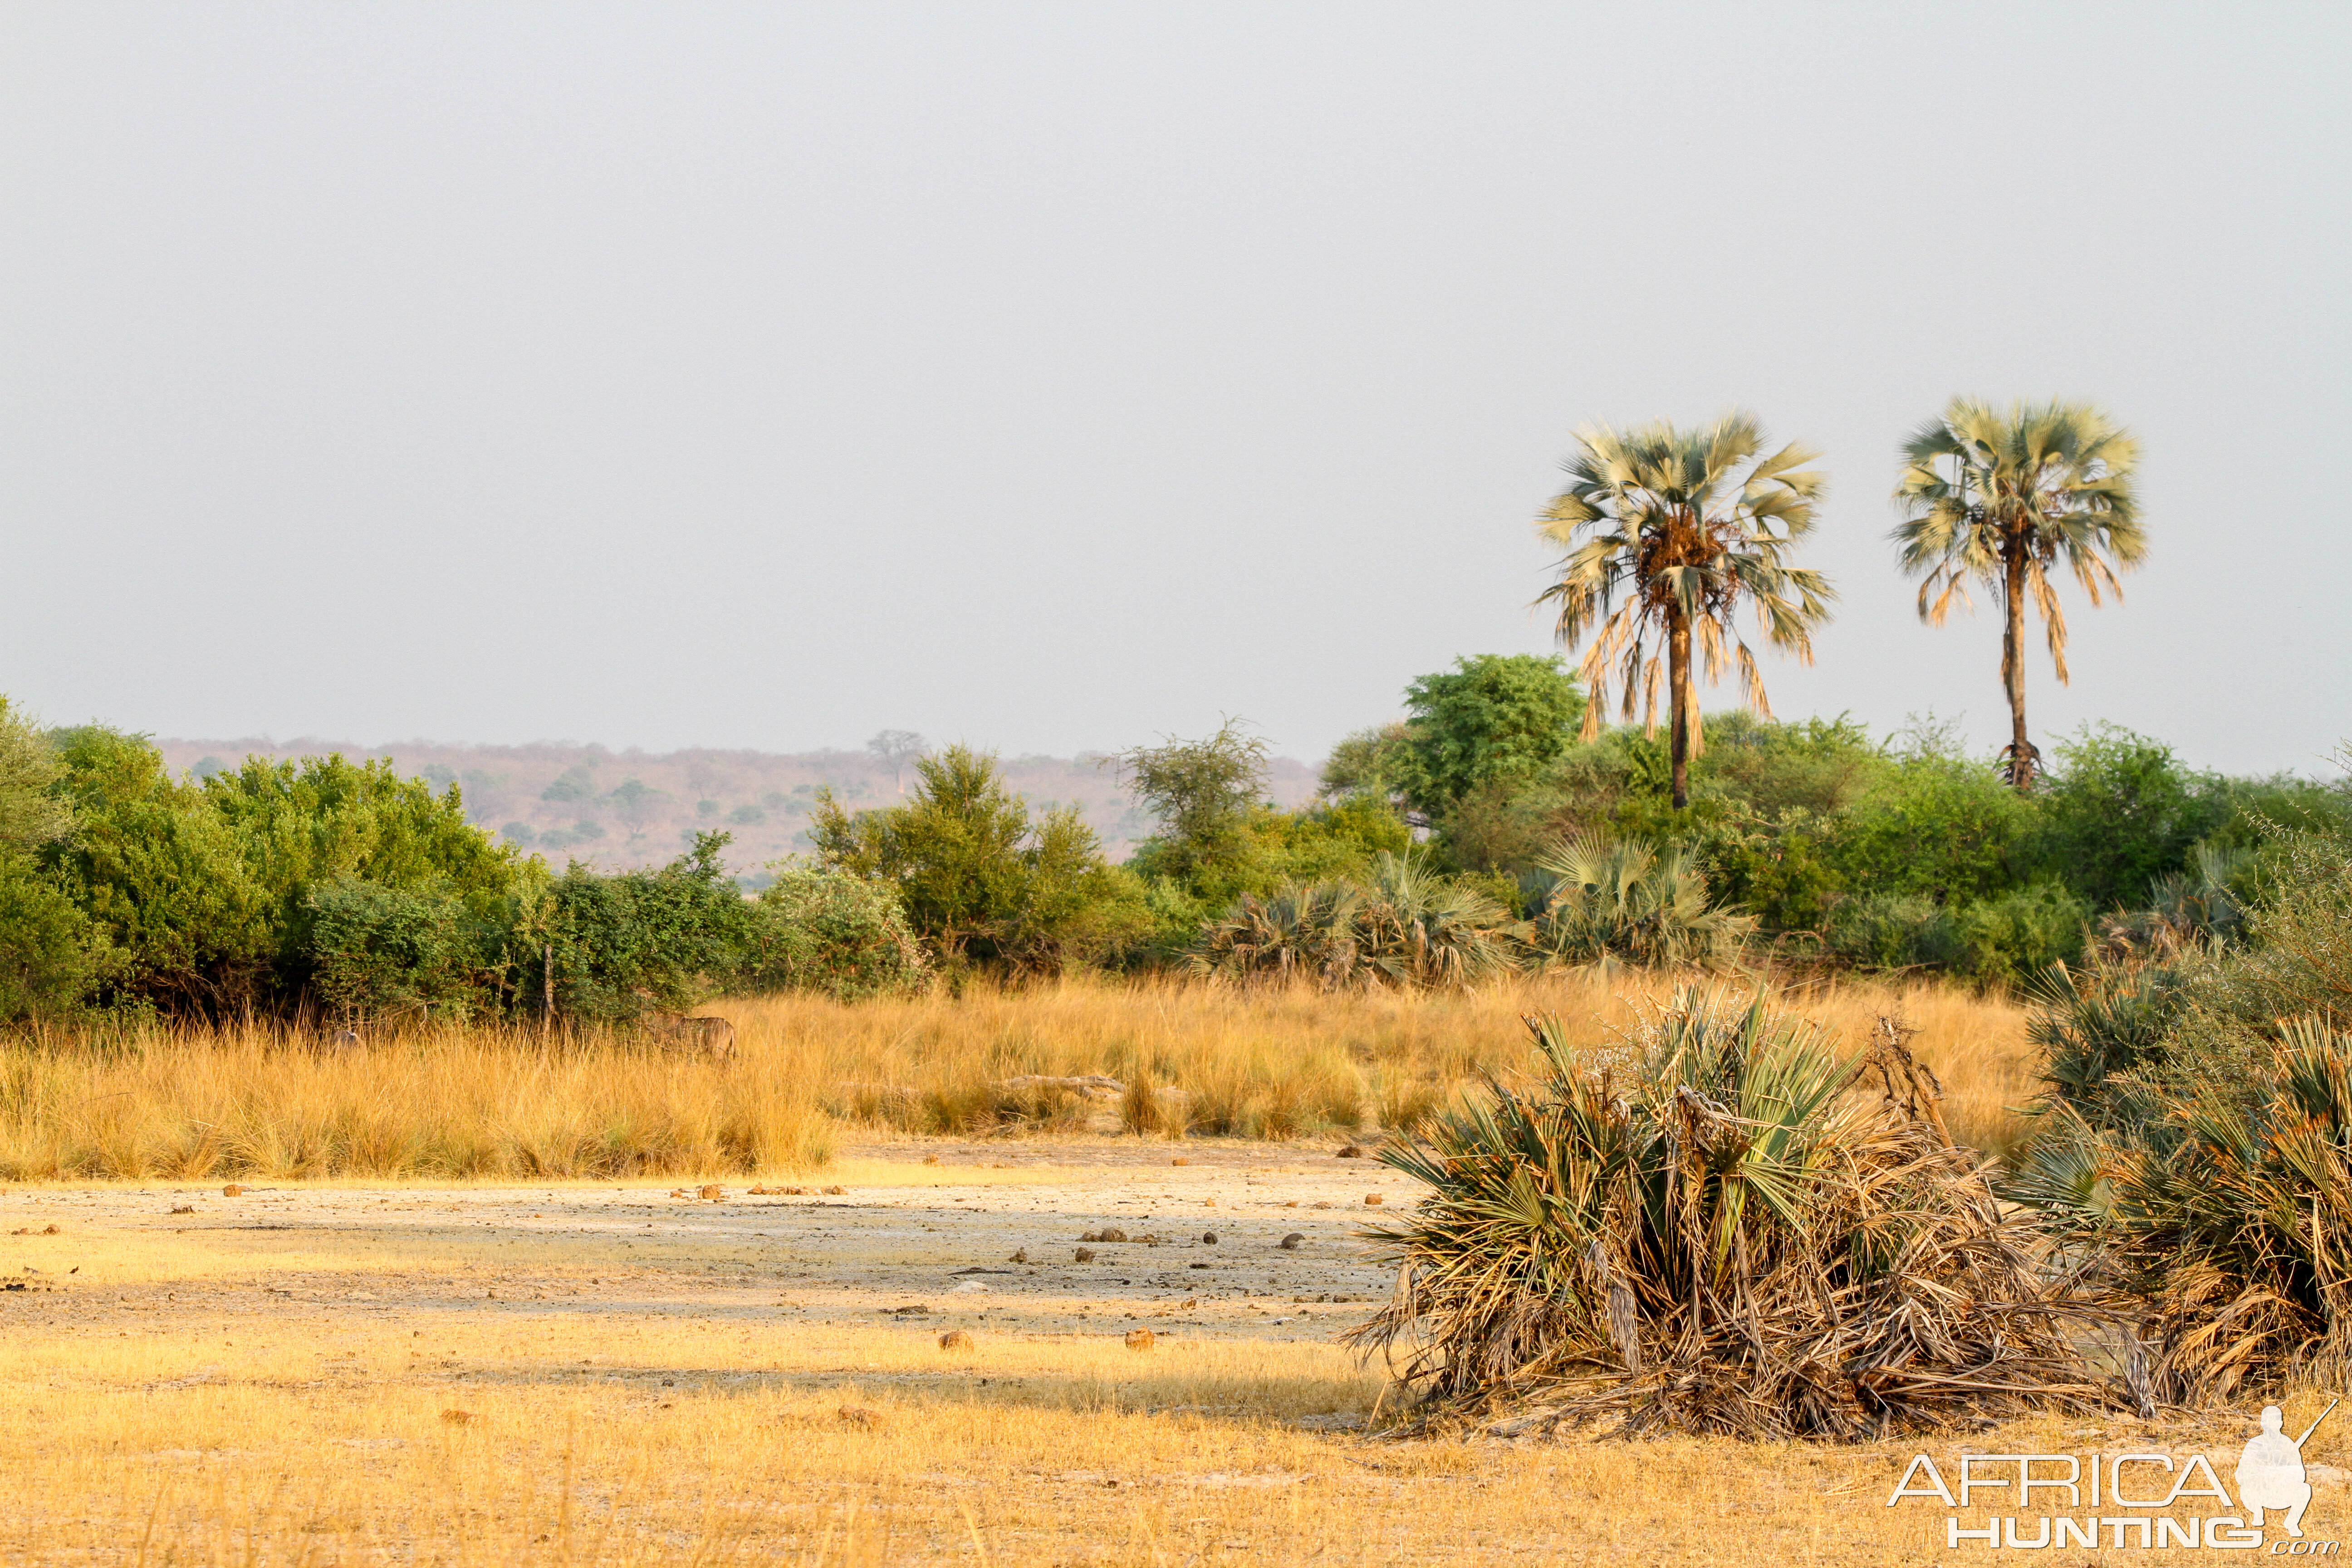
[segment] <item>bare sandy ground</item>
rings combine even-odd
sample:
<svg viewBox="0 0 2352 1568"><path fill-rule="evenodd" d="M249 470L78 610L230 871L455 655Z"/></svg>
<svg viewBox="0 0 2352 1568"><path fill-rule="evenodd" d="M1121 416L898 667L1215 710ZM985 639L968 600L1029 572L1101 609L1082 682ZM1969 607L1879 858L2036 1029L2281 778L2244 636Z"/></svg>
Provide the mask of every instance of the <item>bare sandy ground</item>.
<svg viewBox="0 0 2352 1568"><path fill-rule="evenodd" d="M0 1276L27 1288L0 1291L0 1326L157 1331L261 1312L279 1325L531 1312L809 1322L906 1320L909 1328L1108 1334L1147 1325L1161 1335L1320 1338L1363 1317L1390 1282L1357 1233L1381 1211L1364 1201L1410 1202L1409 1184L1370 1161L1335 1159L1332 1148L1193 1147L1184 1152L1110 1139L1039 1147L931 1143L856 1147L824 1175L784 1184L725 1183L716 1202L657 1181L593 1186L254 1185L231 1197L219 1185L165 1184L0 1193ZM1108 1227L1125 1232L1126 1242L1081 1240Z"/></svg>
<svg viewBox="0 0 2352 1568"><path fill-rule="evenodd" d="M1883 1502L1912 1453L2206 1450L2226 1475L2248 1413L2158 1423L2049 1417L1990 1432L1852 1446L1384 1439L1366 1433L1383 1380L1333 1343L1391 1288L1361 1230L1419 1196L1395 1172L1324 1146L1093 1139L866 1144L789 1194L729 1182L715 1201L664 1182L520 1186L177 1184L10 1188L0 1198L0 1562L47 1563L1336 1563L1678 1561L1859 1565L1942 1558L1942 1511ZM2344 1531L2342 1473L2315 1467L2315 1538ZM2308 1457L2340 1463L2332 1428Z"/></svg>

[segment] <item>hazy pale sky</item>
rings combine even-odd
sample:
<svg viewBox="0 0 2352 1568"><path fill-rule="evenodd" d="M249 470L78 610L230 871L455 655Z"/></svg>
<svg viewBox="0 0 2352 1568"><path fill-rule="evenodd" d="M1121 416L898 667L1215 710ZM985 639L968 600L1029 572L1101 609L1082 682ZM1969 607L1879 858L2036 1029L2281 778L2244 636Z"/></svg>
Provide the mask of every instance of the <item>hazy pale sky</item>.
<svg viewBox="0 0 2352 1568"><path fill-rule="evenodd" d="M1548 650L1549 621L1528 608L1555 557L1531 531L1582 421L1701 420L1734 405L1825 450L1832 500L1807 557L1843 593L1813 668L1766 660L1777 709L1893 723L1932 708L1990 748L2004 730L1995 616L1922 628L1885 541L1898 441L1953 394L2093 398L2140 433L2150 558L2118 610L2068 598L2074 685L2060 689L2036 641L2029 709L2040 737L2107 717L2230 770L2312 769L2352 728L2351 527L2352 8L2338 5L64 5L0 4L0 689L54 722L94 718L161 733L814 748L898 726L1029 752L1117 747L1246 714L1296 756L1395 713L1403 684L1464 653Z"/></svg>

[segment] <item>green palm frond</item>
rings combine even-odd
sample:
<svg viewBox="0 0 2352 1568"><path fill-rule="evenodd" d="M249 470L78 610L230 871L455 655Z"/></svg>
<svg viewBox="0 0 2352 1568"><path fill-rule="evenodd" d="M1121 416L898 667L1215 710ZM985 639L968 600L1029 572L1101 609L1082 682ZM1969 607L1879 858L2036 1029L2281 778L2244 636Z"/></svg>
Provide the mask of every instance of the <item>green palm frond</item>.
<svg viewBox="0 0 2352 1568"><path fill-rule="evenodd" d="M1691 965L1723 969L1736 965L1756 922L1753 917L1713 902L1705 877L1680 845L1661 849L1638 837L1614 841L1590 832L1554 842L1538 856L1534 874L1523 879L1533 912L1534 942L1554 962L1571 964L1624 963L1645 967Z"/></svg>

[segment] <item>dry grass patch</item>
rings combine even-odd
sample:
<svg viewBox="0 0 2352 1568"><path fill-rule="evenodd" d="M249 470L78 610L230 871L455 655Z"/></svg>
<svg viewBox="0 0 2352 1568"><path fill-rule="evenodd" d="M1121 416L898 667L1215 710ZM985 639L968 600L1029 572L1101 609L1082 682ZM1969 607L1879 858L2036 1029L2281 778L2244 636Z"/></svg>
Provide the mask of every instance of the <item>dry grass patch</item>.
<svg viewBox="0 0 2352 1568"><path fill-rule="evenodd" d="M0 1181L546 1180L752 1176L807 1170L829 1159L839 1122L928 1134L1104 1131L1280 1139L1409 1127L1491 1075L1520 1081L1532 1067L1520 1018L1552 1013L1580 1047L1602 1048L1668 985L1663 977L1518 976L1467 994L1326 993L1090 978L1024 989L847 1004L796 995L721 1003L741 1042L734 1060L688 1059L625 1039L558 1038L502 1030L424 1030L324 1053L310 1038L270 1028L155 1029L118 1037L0 1044ZM1936 984L1825 984L1790 998L1843 1049L1860 1049L1879 1016L1896 1013L1918 1032L1912 1045L1951 1089L1946 1115L1963 1142L2001 1151L2019 1135L2013 1107L2034 1090L2021 1008ZM1126 1093L1056 1085L1092 1077L1117 1080Z"/></svg>

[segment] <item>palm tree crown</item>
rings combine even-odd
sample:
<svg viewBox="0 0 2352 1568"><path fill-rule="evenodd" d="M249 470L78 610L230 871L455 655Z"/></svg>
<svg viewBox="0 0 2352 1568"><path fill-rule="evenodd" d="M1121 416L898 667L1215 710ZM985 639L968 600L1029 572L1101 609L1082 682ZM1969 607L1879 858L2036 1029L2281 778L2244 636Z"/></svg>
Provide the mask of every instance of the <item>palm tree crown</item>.
<svg viewBox="0 0 2352 1568"><path fill-rule="evenodd" d="M2097 608L2107 592L2123 596L2115 571L2137 564L2147 550L2131 481L2137 445L2129 433L2090 405L2054 401L1998 408L1973 399L1955 398L1941 416L1924 424L1905 445L1906 467L1895 496L1906 516L1893 533L1905 571L1922 576L1917 610L1929 624L1942 625L1955 601L1968 607L1970 579L1985 584L2005 610L2003 678L2012 718L2012 739L2004 752L2009 778L2021 788L2030 785L2040 759L2025 731L2022 648L2024 605L2029 598L2041 614L2059 680L2067 683L2066 626L2051 573L2063 560Z"/></svg>
<svg viewBox="0 0 2352 1568"><path fill-rule="evenodd" d="M1639 704L1647 731L1654 735L1662 685L1672 717L1675 805L1687 805L1687 763L1704 749L1692 657L1694 640L1709 684L1736 664L1749 705L1769 717L1769 706L1752 652L1733 627L1740 601L1751 601L1766 640L1811 662L1811 628L1826 620L1834 592L1821 573L1783 563L1790 547L1812 529L1826 476L1803 467L1819 455L1794 443L1766 458L1762 428L1751 416L1734 413L1702 429L1681 430L1666 421L1623 432L1598 426L1578 431L1580 452L1566 466L1571 480L1539 521L1540 531L1569 551L1554 584L1536 602L1557 601L1559 640L1570 646L1592 634L1580 668L1592 695L1584 718L1584 738L1598 735L1613 666L1622 688L1622 716L1629 721Z"/></svg>

